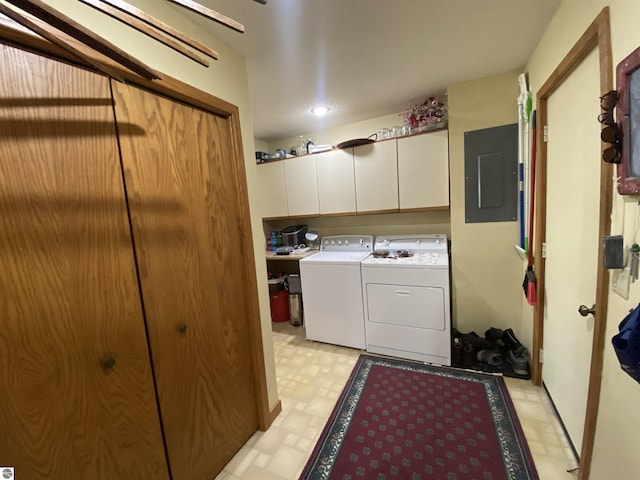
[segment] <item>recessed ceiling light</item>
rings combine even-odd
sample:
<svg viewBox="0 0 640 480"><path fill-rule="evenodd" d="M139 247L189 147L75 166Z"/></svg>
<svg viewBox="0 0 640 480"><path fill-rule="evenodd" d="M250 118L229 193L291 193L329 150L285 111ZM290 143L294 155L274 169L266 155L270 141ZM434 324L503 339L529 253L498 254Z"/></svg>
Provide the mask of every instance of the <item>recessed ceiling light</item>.
<svg viewBox="0 0 640 480"><path fill-rule="evenodd" d="M311 113L318 116L323 116L329 112L330 108L326 106L316 106L311 109Z"/></svg>

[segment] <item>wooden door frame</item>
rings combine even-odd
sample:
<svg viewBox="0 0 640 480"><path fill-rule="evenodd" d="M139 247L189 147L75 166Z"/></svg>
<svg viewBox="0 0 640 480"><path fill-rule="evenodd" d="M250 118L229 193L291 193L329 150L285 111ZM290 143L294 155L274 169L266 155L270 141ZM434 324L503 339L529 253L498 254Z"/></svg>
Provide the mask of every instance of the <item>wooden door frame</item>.
<svg viewBox="0 0 640 480"><path fill-rule="evenodd" d="M535 192L536 203L535 214L535 227L536 237L534 245L535 258L534 264L537 280L537 303L534 309L534 318L532 372L532 381L539 386L542 380L542 364L540 360L540 352L543 346L543 334L545 299L545 260L540 253L546 240L547 147L544 141L544 128L547 124L547 100L595 48L599 50L600 89L601 95L613 89L613 69L611 49L609 8L605 6L569 52L552 73L536 94L538 128L536 138L538 153ZM589 479L600 396L609 289L609 271L603 268L603 243L599 241L598 249L596 290L593 339L587 402L579 469L579 480ZM613 165L600 161L600 188L599 239L610 232L613 188L612 183ZM606 147L601 142L601 150Z"/></svg>
<svg viewBox="0 0 640 480"><path fill-rule="evenodd" d="M269 407L266 379L266 373L255 267L255 260L246 176L239 111L238 107L185 83L163 74L163 79L154 81L146 80L74 39L61 33L65 40L94 61L104 65L124 78L126 82L220 116L228 120L233 153L232 171L228 172L234 179L236 184L238 212L238 228L243 241L237 250L243 252L244 272L247 282L244 287L250 300L247 306L253 376L256 398L258 426L260 430L267 430L281 411L281 401L277 402L273 409ZM0 17L0 43L5 44L77 66L104 75L92 66L42 38L20 27L10 20Z"/></svg>

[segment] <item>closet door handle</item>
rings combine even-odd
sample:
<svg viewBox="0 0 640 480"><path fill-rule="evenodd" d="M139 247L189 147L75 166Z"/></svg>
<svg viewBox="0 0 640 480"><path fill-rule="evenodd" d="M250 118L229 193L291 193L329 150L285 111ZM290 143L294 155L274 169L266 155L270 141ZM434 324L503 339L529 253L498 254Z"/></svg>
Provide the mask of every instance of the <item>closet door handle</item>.
<svg viewBox="0 0 640 480"><path fill-rule="evenodd" d="M102 365L105 370L109 370L113 368L115 366L116 362L115 358L111 357L107 357L103 362Z"/></svg>
<svg viewBox="0 0 640 480"><path fill-rule="evenodd" d="M184 323L180 323L177 328L179 333L184 335L185 334L186 334L187 329L187 325Z"/></svg>

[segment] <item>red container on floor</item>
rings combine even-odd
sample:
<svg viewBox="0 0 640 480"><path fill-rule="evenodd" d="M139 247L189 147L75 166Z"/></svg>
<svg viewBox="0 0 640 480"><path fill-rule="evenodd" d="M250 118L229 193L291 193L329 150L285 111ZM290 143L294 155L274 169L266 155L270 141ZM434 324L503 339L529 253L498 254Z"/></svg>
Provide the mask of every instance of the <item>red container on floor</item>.
<svg viewBox="0 0 640 480"><path fill-rule="evenodd" d="M285 290L270 294L270 306L272 321L277 322L284 322L289 321L289 303L288 292Z"/></svg>

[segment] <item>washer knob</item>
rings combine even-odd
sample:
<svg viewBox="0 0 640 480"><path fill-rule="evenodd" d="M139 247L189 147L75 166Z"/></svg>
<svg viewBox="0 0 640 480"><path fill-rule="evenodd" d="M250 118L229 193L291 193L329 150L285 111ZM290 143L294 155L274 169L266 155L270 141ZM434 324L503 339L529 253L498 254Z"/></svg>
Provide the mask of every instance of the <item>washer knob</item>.
<svg viewBox="0 0 640 480"><path fill-rule="evenodd" d="M383 242L383 243L385 246L389 246L390 245L390 241L388 239L384 239Z"/></svg>
<svg viewBox="0 0 640 480"><path fill-rule="evenodd" d="M345 240L344 243L345 245L349 245L349 240Z"/></svg>

